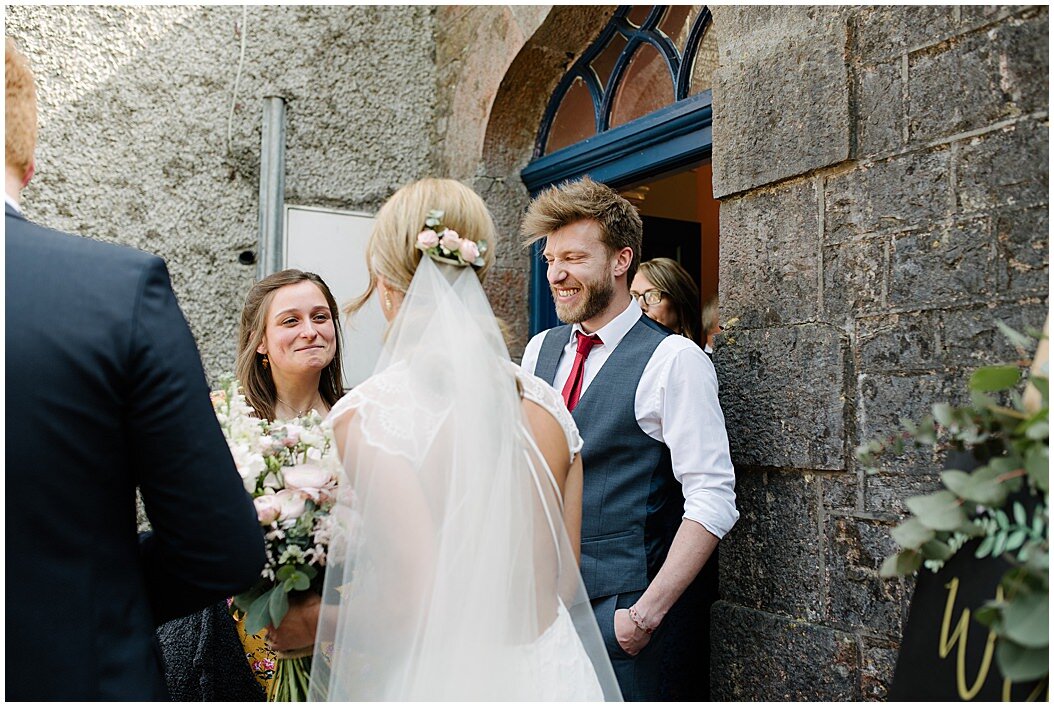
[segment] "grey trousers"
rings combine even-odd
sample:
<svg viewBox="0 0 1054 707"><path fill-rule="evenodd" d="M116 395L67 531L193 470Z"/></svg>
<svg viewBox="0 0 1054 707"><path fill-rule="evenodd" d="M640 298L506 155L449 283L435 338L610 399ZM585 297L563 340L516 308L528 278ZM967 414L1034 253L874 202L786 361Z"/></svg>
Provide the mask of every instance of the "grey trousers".
<svg viewBox="0 0 1054 707"><path fill-rule="evenodd" d="M637 591L593 599L591 603L617 679L625 701L658 701L660 698L665 632L663 625L652 634L652 639L644 649L635 656L628 655L617 642L614 631L614 614L617 609L630 608L644 592Z"/></svg>

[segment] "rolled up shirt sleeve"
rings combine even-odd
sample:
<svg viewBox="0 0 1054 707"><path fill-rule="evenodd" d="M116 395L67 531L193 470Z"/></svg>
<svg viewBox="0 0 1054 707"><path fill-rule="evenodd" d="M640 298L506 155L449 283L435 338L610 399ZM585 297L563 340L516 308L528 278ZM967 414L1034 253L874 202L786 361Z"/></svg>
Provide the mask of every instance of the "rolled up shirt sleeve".
<svg viewBox="0 0 1054 707"><path fill-rule="evenodd" d="M718 381L713 364L701 349L681 337L670 336L656 351L642 376L635 400L637 418L642 430L654 438L665 443L670 450L674 477L680 482L685 500L684 518L697 522L720 539L725 536L739 518L735 503L735 477L724 420L718 397Z"/></svg>

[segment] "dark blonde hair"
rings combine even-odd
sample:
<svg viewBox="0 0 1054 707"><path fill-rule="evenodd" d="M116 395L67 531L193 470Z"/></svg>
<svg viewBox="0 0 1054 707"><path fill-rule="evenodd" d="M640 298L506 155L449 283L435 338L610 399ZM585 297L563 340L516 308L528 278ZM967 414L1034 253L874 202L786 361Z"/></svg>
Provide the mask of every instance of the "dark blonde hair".
<svg viewBox="0 0 1054 707"><path fill-rule="evenodd" d="M612 189L586 176L578 181L548 188L539 194L530 204L521 226L521 235L524 245L528 246L562 228L584 220L594 220L600 227L602 241L613 254L627 247L632 248L633 256L627 275L627 284L631 282L639 266L642 246L642 221L635 207Z"/></svg>
<svg viewBox="0 0 1054 707"><path fill-rule="evenodd" d="M669 258L655 258L640 264L640 273L667 296L677 317L677 321L683 335L703 347L705 339L701 330L702 321L699 291L698 287L687 271L679 263Z"/></svg>
<svg viewBox="0 0 1054 707"><path fill-rule="evenodd" d="M12 39L7 36L5 50L5 165L17 170L20 177L24 178L33 162L37 136L37 99L33 73L25 56L20 52Z"/></svg>
<svg viewBox="0 0 1054 707"><path fill-rule="evenodd" d="M247 401L254 409L258 417L274 421L277 396L272 374L262 363L264 356L257 351L266 330L266 317L275 292L284 287L306 281L315 284L325 297L333 320L336 339L336 349L333 360L323 369L319 382L318 392L330 408L343 396L340 330L338 306L330 290L321 277L316 274L293 269L287 269L268 276L255 283L247 294L240 321L236 374Z"/></svg>
<svg viewBox="0 0 1054 707"><path fill-rule="evenodd" d="M455 231L463 238L478 242L486 241L487 247L482 256L485 264L474 270L482 283L494 260L497 233L492 217L481 197L466 185L452 179L426 178L402 187L393 194L377 213L375 224L366 248L366 258L369 280L368 289L344 308L348 314L354 313L367 303L377 286L377 278L382 276L391 288L405 293L424 254L417 246L417 235L426 228L425 220L431 210L443 210L442 225Z"/></svg>

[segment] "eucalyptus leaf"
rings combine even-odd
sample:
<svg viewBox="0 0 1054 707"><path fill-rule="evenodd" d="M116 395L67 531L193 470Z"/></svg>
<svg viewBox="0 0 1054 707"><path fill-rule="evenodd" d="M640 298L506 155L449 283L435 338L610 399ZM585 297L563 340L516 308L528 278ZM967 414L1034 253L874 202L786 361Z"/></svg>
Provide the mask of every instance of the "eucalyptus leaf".
<svg viewBox="0 0 1054 707"><path fill-rule="evenodd" d="M935 530L942 530L953 531L967 520L960 501L951 491L940 491L935 493L922 496L918 496L907 499L906 505L918 518L924 525Z"/></svg>
<svg viewBox="0 0 1054 707"><path fill-rule="evenodd" d="M271 595L278 589L273 588L262 594L254 600L246 614L245 623L245 629L248 635L252 635L257 634L267 626L270 620L270 617L268 609Z"/></svg>
<svg viewBox="0 0 1054 707"><path fill-rule="evenodd" d="M1026 351L1031 349L1033 345L1033 339L1014 329L1002 321L997 319L995 323L1008 341L1016 348Z"/></svg>
<svg viewBox="0 0 1054 707"><path fill-rule="evenodd" d="M930 540L921 547L920 551L923 556L928 559L933 559L945 561L952 557L954 553L948 545L938 540Z"/></svg>
<svg viewBox="0 0 1054 707"><path fill-rule="evenodd" d="M289 608L287 591L286 593L280 585L272 590L268 607L271 622L277 629L287 613Z"/></svg>
<svg viewBox="0 0 1054 707"><path fill-rule="evenodd" d="M954 423L954 410L951 405L944 403L938 403L933 405L932 410L934 419L941 425L945 427L952 427Z"/></svg>
<svg viewBox="0 0 1054 707"><path fill-rule="evenodd" d="M1028 427L1026 433L1026 437L1033 440L1041 441L1047 439L1049 436L1049 423L1046 421L1037 421Z"/></svg>
<svg viewBox="0 0 1054 707"><path fill-rule="evenodd" d="M981 542L975 552L975 558L982 559L986 557L990 554L995 542L994 536L988 534Z"/></svg>
<svg viewBox="0 0 1054 707"><path fill-rule="evenodd" d="M1024 507L1019 501L1015 501L1012 506L1014 519L1017 525L1022 526L1027 526L1028 519Z"/></svg>
<svg viewBox="0 0 1054 707"><path fill-rule="evenodd" d="M894 540L902 547L906 549L917 549L934 538L935 534L934 530L925 526L916 518L910 518L892 530L891 534Z"/></svg>
<svg viewBox="0 0 1054 707"><path fill-rule="evenodd" d="M1002 530L1009 530L1009 522L1008 518L1005 513L1001 510L995 510L993 514L998 526Z"/></svg>
<svg viewBox="0 0 1054 707"><path fill-rule="evenodd" d="M292 578L294 590L303 591L310 588L310 579L304 572L297 572Z"/></svg>
<svg viewBox="0 0 1054 707"><path fill-rule="evenodd" d="M971 376L969 383L970 389L985 392L996 392L1006 390L1012 387L1021 379L1021 369L1014 365L985 366L976 370Z"/></svg>
<svg viewBox="0 0 1054 707"><path fill-rule="evenodd" d="M1042 445L1031 445L1025 453L1025 467L1029 477L1030 477L1039 489L1045 493L1049 491L1049 447Z"/></svg>
<svg viewBox="0 0 1054 707"><path fill-rule="evenodd" d="M1048 377L1032 375L1029 379L1029 381L1040 393L1043 399L1046 400L1049 398L1049 381Z"/></svg>
<svg viewBox="0 0 1054 707"><path fill-rule="evenodd" d="M1009 486L998 481L999 471L989 466L983 466L968 474L954 470L942 472L941 477L947 487L959 496L968 501L979 504L990 506L998 506L1003 504L1009 490Z"/></svg>
<svg viewBox="0 0 1054 707"><path fill-rule="evenodd" d="M1001 623L1002 610L1004 606L1003 603L989 602L976 610L973 615L976 620L983 625L991 627Z"/></svg>
<svg viewBox="0 0 1054 707"><path fill-rule="evenodd" d="M1017 530L1010 534L1008 538L1005 550L1007 552L1012 552L1018 550L1023 544L1028 535L1027 530L1021 529L1023 530Z"/></svg>
<svg viewBox="0 0 1054 707"><path fill-rule="evenodd" d="M1006 602L1006 607L1003 613L1003 624L1005 635L1011 640L1027 648L1039 648L1048 646L1049 612L1048 594L1032 591L1021 591L1013 599Z"/></svg>
<svg viewBox="0 0 1054 707"><path fill-rule="evenodd" d="M922 559L920 554L913 550L904 550L892 556L887 557L884 561L879 571L880 576L884 578L891 578L901 576L907 576L913 574L921 565Z"/></svg>

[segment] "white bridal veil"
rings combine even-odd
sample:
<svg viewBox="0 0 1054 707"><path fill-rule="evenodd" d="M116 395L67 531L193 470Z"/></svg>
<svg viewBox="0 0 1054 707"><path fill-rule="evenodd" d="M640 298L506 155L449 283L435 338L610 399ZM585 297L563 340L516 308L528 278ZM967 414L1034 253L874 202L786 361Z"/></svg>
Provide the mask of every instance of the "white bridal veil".
<svg viewBox="0 0 1054 707"><path fill-rule="evenodd" d="M527 434L507 349L474 270L439 264L424 256L393 324L374 375L346 396L330 413L338 434L347 478L335 511L340 527L331 545L310 687L311 700L538 700L554 694L551 674L578 681L572 669L554 668L564 650L537 650L539 641L566 607L585 653L608 700L621 697L564 528L561 502L545 462Z"/></svg>

